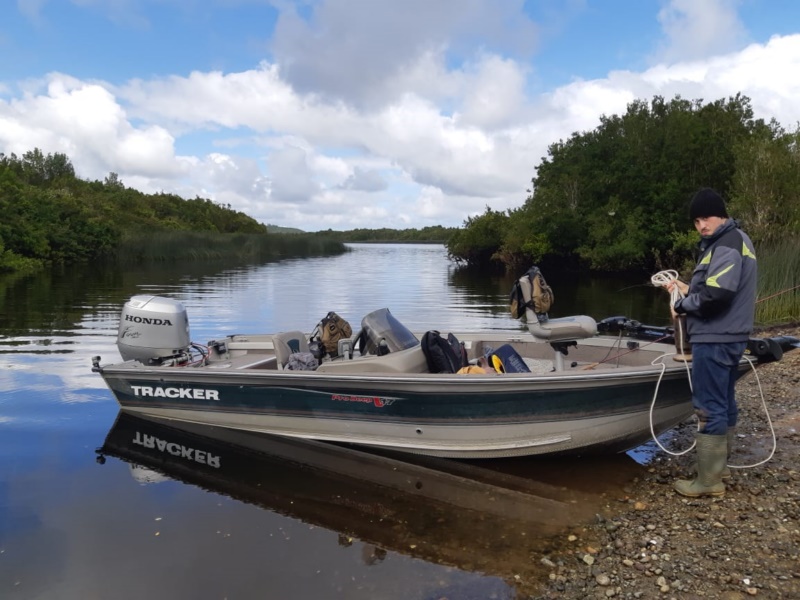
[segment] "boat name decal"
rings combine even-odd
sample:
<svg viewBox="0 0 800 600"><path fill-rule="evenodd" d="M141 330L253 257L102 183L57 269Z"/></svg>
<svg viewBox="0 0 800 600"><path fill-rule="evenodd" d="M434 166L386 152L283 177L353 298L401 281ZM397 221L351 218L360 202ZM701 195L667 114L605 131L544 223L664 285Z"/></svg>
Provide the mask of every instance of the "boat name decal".
<svg viewBox="0 0 800 600"><path fill-rule="evenodd" d="M166 441L151 435L141 433L137 431L132 440L134 444L150 449L156 449L163 453L167 453L173 456L203 464L216 468L220 468L220 457L199 449L189 447L173 442Z"/></svg>
<svg viewBox="0 0 800 600"><path fill-rule="evenodd" d="M156 318L144 317L127 314L126 313L125 318L126 321L131 321L136 323L143 324L163 326L168 326L172 327L173 325L169 319Z"/></svg>
<svg viewBox="0 0 800 600"><path fill-rule="evenodd" d="M331 399L335 401L353 402L371 404L379 408L393 404L395 400L390 398L385 398L369 396L354 396L348 395L332 394Z"/></svg>
<svg viewBox="0 0 800 600"><path fill-rule="evenodd" d="M135 396L148 397L181 398L181 399L212 400L219 401L219 391L215 390L199 388L171 387L164 388L160 387L142 386L132 385L131 388Z"/></svg>

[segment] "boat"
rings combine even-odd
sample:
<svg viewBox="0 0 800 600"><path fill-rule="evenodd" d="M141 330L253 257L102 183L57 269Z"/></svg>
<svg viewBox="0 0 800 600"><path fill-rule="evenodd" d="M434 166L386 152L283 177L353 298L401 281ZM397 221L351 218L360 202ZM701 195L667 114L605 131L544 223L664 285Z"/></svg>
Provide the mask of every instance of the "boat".
<svg viewBox="0 0 800 600"><path fill-rule="evenodd" d="M600 480L595 491L562 485L560 460L547 465L536 459L471 463L409 454L376 453L362 448L136 415L122 410L95 456L100 465L116 458L129 465L131 475L138 483L156 485L166 480L181 482L334 532L337 536L320 536L319 541L331 540L331 553L352 545L370 565L378 562L390 551L431 563L497 576L516 587L546 578L547 567L529 557L541 554L548 541L567 528L594 518L599 507L607 502L606 493L620 493L624 482L636 476L642 467L626 456L617 456L615 464L604 466L619 476L616 481ZM586 475L577 479L584 482L597 467L583 462L570 468Z"/></svg>
<svg viewBox="0 0 800 600"><path fill-rule="evenodd" d="M160 418L298 438L345 443L448 458L492 458L512 456L624 452L666 432L692 416L689 364L677 359L673 329L650 327L620 316L600 321L585 315L550 318L534 311L532 281L525 275L519 279L525 296L527 331L468 331L448 333L464 354L465 367L454 373L435 371L423 342L428 332L411 332L386 307L367 312L357 333L339 339L335 350L320 357L316 332L289 331L230 335L201 344L191 342L187 309L176 299L147 295L134 295L122 308L116 343L123 361L106 365L94 356L92 369L100 374L123 410ZM779 360L783 350L797 347L797 339L753 339L738 371L743 375L757 362ZM296 366L298 357L314 360Z"/></svg>

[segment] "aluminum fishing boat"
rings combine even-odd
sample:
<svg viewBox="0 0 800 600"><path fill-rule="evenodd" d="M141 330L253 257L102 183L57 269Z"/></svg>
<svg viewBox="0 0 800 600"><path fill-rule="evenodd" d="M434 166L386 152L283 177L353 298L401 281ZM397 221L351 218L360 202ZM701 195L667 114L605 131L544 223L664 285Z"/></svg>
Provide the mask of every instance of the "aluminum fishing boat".
<svg viewBox="0 0 800 600"><path fill-rule="evenodd" d="M122 409L154 417L292 437L353 444L449 458L490 458L510 456L625 451L661 434L692 416L688 364L676 358L670 329L658 330L619 317L599 323L587 316L543 319L527 309L528 331L451 332L464 350L469 366L456 373L434 373L421 341L423 334L410 331L385 307L366 314L356 335L339 340L337 350L304 368L291 368L293 359L311 356L313 334L296 331L227 336L201 345L190 342L188 317L182 303L167 297L138 295L126 302L121 315L117 344L124 361L102 365L100 356L93 359L93 367L104 379ZM753 356L742 360L740 373L748 372L752 358L775 360L779 345L771 340L753 340ZM498 368L481 369L489 358Z"/></svg>

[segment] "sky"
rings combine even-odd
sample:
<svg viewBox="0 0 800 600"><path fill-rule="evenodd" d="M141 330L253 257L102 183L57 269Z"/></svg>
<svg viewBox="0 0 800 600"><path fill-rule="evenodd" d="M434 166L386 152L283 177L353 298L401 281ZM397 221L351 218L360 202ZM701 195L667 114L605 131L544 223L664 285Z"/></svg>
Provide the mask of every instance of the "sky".
<svg viewBox="0 0 800 600"><path fill-rule="evenodd" d="M0 152L19 156L33 149L68 155L79 178L98 181L115 172L124 185L149 193L161 192L212 199L265 223L314 231L326 229L456 227L488 208L502 212L522 205L549 145L598 126L602 115L624 114L631 101L657 96L714 102L741 93L750 98L756 116L795 131L800 119L800 2L789 0L2 0L0 7Z"/></svg>

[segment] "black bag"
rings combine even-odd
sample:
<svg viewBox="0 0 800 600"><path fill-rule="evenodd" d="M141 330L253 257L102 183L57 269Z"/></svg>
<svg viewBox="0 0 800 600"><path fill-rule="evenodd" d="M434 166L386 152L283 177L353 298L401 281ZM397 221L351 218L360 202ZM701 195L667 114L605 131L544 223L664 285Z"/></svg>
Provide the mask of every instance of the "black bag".
<svg viewBox="0 0 800 600"><path fill-rule="evenodd" d="M437 330L430 330L423 335L421 346L427 361L429 372L434 373L455 373L460 369L468 364L467 354L463 343L459 342L451 332L445 339Z"/></svg>

